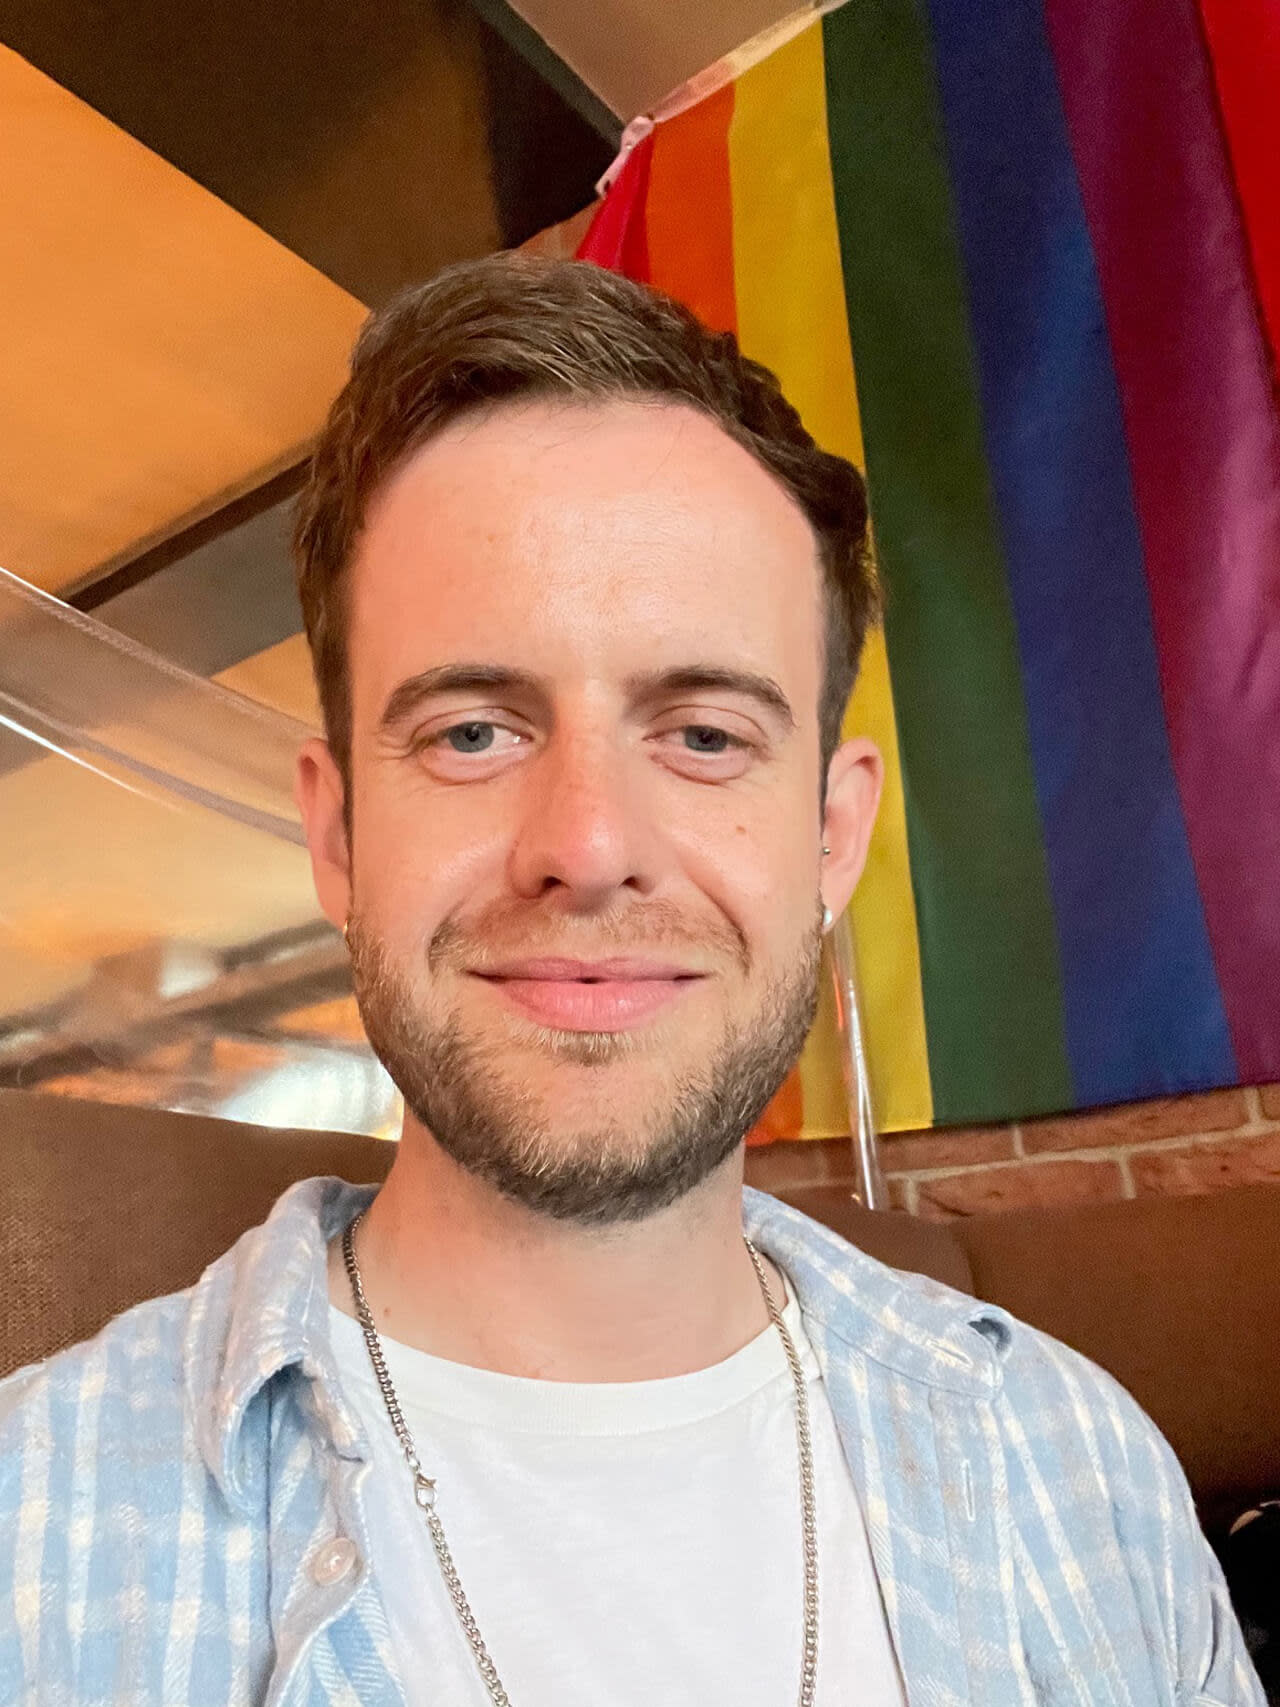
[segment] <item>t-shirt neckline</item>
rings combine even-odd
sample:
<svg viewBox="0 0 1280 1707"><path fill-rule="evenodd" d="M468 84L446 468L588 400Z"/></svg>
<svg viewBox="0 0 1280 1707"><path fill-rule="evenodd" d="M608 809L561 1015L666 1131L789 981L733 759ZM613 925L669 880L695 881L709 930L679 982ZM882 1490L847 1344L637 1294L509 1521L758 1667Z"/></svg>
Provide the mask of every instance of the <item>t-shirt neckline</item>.
<svg viewBox="0 0 1280 1707"><path fill-rule="evenodd" d="M791 1384L780 1336L771 1323L738 1351L713 1366L676 1376L631 1382L575 1383L514 1376L449 1361L383 1336L383 1353L401 1405L407 1411L514 1434L627 1436L691 1426L741 1405L777 1383ZM359 1323L331 1304L330 1317L334 1351L344 1378L353 1379L382 1406ZM809 1379L817 1374L817 1364L805 1333L799 1305L792 1287L782 1315Z"/></svg>

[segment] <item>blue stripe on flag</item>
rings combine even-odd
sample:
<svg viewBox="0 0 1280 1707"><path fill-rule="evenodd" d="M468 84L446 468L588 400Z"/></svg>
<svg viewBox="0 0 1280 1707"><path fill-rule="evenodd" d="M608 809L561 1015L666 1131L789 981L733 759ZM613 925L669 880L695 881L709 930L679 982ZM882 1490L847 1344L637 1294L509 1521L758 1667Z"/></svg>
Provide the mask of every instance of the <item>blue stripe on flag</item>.
<svg viewBox="0 0 1280 1707"><path fill-rule="evenodd" d="M1141 545L1102 298L1043 19L1029 0L929 0L957 223L979 368L986 440L1021 651L1029 730L1061 956L1067 1046L1077 1097L1084 1105L1234 1080L1235 1065L1169 752Z"/></svg>

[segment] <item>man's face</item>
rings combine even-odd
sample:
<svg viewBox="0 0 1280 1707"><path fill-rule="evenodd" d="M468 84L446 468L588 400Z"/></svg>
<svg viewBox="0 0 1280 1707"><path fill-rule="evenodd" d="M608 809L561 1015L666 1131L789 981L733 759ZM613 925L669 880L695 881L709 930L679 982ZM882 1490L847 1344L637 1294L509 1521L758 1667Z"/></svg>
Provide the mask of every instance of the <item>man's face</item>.
<svg viewBox="0 0 1280 1707"><path fill-rule="evenodd" d="M341 789L326 748L304 753L299 783L322 901L333 918L349 917L355 985L367 1031L418 1121L462 1164L545 1213L596 1223L641 1215L689 1190L735 1148L793 1062L812 1017L823 899L840 908L857 878L878 790L878 758L864 743L837 756L825 827L833 856L824 861L817 711L822 673L821 593L814 538L800 510L753 458L706 418L683 406L628 401L585 405L543 402L500 407L458 422L410 459L374 499L351 573L348 642L352 688L352 848L341 835Z"/></svg>

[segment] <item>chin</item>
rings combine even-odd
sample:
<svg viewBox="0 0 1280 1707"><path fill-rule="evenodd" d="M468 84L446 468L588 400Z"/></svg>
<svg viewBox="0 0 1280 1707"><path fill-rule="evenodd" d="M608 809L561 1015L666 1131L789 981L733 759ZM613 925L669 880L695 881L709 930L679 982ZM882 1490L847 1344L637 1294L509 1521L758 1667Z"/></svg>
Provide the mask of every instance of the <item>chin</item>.
<svg viewBox="0 0 1280 1707"><path fill-rule="evenodd" d="M689 1057L675 1058L669 1050L658 1051L620 1042L618 1034L567 1033L533 1051L494 1055L495 1079L505 1085L511 1093L537 1107L551 1127L582 1128L600 1124L601 1116L648 1121L658 1114L672 1094L674 1086L689 1079Z"/></svg>
<svg viewBox="0 0 1280 1707"><path fill-rule="evenodd" d="M520 1059L523 1068L536 1073L539 1064L600 1069L635 1067L639 1072L655 1071L667 1079L682 1061L693 1066L726 1037L729 1028L723 1024L714 1029L714 1037L707 1035L711 1028L690 1024L687 1016L682 1023L664 1014L643 1024L608 1030L550 1027L520 1017L501 1029L504 1036L488 1025L471 1033L474 1040L492 1060Z"/></svg>

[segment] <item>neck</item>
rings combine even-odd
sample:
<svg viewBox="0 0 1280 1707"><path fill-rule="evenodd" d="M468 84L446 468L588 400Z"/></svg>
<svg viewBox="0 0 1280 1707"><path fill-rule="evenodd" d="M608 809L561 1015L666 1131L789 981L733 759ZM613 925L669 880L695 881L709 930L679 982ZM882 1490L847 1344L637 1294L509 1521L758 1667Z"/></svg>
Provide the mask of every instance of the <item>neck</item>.
<svg viewBox="0 0 1280 1707"><path fill-rule="evenodd" d="M692 1193L640 1222L591 1229L555 1221L509 1201L452 1161L424 1129L408 1120L390 1175L358 1229L357 1252L364 1287L378 1332L448 1360L524 1377L578 1382L646 1380L688 1373L729 1357L765 1328L769 1320L741 1230L742 1150L738 1150ZM355 1314L337 1239L329 1252L330 1297L340 1309ZM778 1305L786 1295L777 1272L765 1266Z"/></svg>

